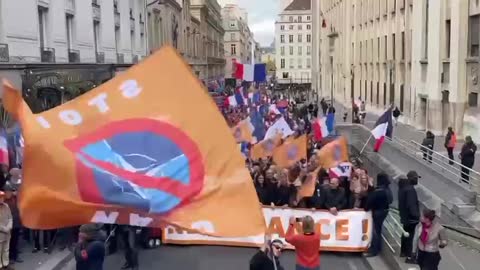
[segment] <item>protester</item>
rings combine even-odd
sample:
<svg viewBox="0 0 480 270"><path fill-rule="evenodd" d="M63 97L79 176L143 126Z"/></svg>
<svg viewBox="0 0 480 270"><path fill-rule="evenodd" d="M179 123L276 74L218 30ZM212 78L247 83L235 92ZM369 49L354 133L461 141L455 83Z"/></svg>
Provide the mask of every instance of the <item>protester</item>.
<svg viewBox="0 0 480 270"><path fill-rule="evenodd" d="M10 240L13 220L12 222L12 215L9 207L7 203L5 203L5 193L2 191L0 191L0 266L3 269L13 269L10 265L9 256L9 252Z"/></svg>
<svg viewBox="0 0 480 270"><path fill-rule="evenodd" d="M461 169L461 178L463 182L468 183L469 183L469 177L470 171L473 167L475 162L475 156L477 149L477 147L470 136L466 136L464 145L463 146L460 153L459 158L460 159L463 166Z"/></svg>
<svg viewBox="0 0 480 270"><path fill-rule="evenodd" d="M97 224L85 224L80 227L79 234L79 242L74 250L74 254L76 262L76 270L103 270L103 265L105 257L105 243L106 237L105 233L101 229L101 225Z"/></svg>
<svg viewBox="0 0 480 270"><path fill-rule="evenodd" d="M383 224L388 214L390 205L393 201L393 196L391 191L389 187L390 183L389 177L386 173L382 172L377 175L377 185L375 189L371 192L368 195L365 208L366 211L372 211L373 225L373 236L370 248L367 256L377 256L381 252L382 248L382 238L381 236Z"/></svg>
<svg viewBox="0 0 480 270"><path fill-rule="evenodd" d="M407 179L401 178L399 182L398 201L398 206L401 221L404 231L408 233L408 236L402 236L401 243L401 252L400 257L406 257L406 263L416 263L412 253L413 238L416 226L418 225L420 218L419 202L415 187L418 183L418 179L421 178L416 171L409 171L407 175Z"/></svg>
<svg viewBox="0 0 480 270"><path fill-rule="evenodd" d="M267 236L263 245L257 253L252 257L250 261L250 265L249 270L284 270L280 263L279 258L284 247L284 245L282 241L278 239L271 241Z"/></svg>
<svg viewBox="0 0 480 270"><path fill-rule="evenodd" d="M121 237L123 241L125 249L125 262L122 268L123 269L128 269L137 270L139 266L138 251L135 240L136 230L134 227L125 225L120 227L121 231Z"/></svg>
<svg viewBox="0 0 480 270"><path fill-rule="evenodd" d="M422 144L423 159L427 161L428 160L431 164L432 162L432 155L433 153L435 136L434 135L431 131L427 131L426 134L426 136L423 141Z"/></svg>
<svg viewBox="0 0 480 270"><path fill-rule="evenodd" d="M12 217L12 225L11 236L9 246L9 258L12 263L18 262L19 263L24 262L18 257L19 252L18 247L19 240L21 228L21 224L19 211L17 203L17 195L15 189L11 183L7 182L5 186L5 201L8 205L11 211Z"/></svg>
<svg viewBox="0 0 480 270"><path fill-rule="evenodd" d="M337 215L339 210L341 210L345 207L346 203L345 190L339 186L339 179L337 178L331 178L329 188L326 190L325 207L331 214L336 215Z"/></svg>
<svg viewBox="0 0 480 270"><path fill-rule="evenodd" d="M455 132L454 132L452 127L448 127L448 130L445 139L445 143L444 145L447 150L448 155L449 159L449 163L450 165L454 165L454 156L453 152L456 145L457 139Z"/></svg>
<svg viewBox="0 0 480 270"><path fill-rule="evenodd" d="M265 178L264 174L260 173L257 173L254 179L255 183L255 187L260 203L266 205L268 204L268 196L267 198L268 193L267 186L265 182Z"/></svg>
<svg viewBox="0 0 480 270"><path fill-rule="evenodd" d="M295 234L295 226L297 221L295 217L291 217L289 221L289 226L285 238L286 241L295 247L296 257L296 270L318 270L320 265L320 257L319 253L320 245L320 234L315 231L315 222L311 216L305 216L299 220L302 224L302 234Z"/></svg>
<svg viewBox="0 0 480 270"><path fill-rule="evenodd" d="M420 224L417 228L415 236L417 243L414 247L418 247L417 262L420 267L420 270L438 270L438 267L441 260L441 256L439 250L445 248L448 243L446 233L444 228L438 221L436 217L436 213L434 210L424 209Z"/></svg>

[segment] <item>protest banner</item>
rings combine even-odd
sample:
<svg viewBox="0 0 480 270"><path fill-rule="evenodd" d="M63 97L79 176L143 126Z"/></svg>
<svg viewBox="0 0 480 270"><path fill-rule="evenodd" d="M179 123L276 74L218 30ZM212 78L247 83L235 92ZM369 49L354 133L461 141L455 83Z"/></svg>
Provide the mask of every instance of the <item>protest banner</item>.
<svg viewBox="0 0 480 270"><path fill-rule="evenodd" d="M285 242L284 238L289 225L290 216L301 217L309 215L315 220L317 232L321 233L321 246L320 250L327 251L352 252L366 252L371 241L372 229L372 220L371 213L360 210L349 210L341 211L335 216L324 210L316 210L284 208L280 208L264 206L263 210L265 221L267 225L267 234L271 235L273 239L280 239ZM212 237L194 233L170 226L165 229L163 233L163 243L168 244L191 245L217 245L247 247L256 247L262 245L264 241L264 234L254 236L229 238ZM208 231L209 223L204 221L202 231ZM296 231L301 233L301 223L296 224ZM287 244L286 249L293 249L293 247ZM248 220L244 220L244 224L248 224ZM197 227L203 225L197 223Z"/></svg>

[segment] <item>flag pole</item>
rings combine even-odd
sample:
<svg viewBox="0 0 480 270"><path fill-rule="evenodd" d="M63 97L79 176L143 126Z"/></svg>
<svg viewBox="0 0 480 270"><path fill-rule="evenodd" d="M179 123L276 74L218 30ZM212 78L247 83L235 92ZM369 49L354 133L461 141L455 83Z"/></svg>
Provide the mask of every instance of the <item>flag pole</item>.
<svg viewBox="0 0 480 270"><path fill-rule="evenodd" d="M374 134L370 134L369 138L368 139L361 150L359 154L360 156L362 154L365 149L367 145L371 139L373 135Z"/></svg>

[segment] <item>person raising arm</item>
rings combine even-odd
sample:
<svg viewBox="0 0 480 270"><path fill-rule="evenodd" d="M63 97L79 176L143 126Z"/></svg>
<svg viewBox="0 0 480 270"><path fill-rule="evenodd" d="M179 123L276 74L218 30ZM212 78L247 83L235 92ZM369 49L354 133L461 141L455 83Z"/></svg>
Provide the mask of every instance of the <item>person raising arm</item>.
<svg viewBox="0 0 480 270"><path fill-rule="evenodd" d="M313 218L310 216L306 216L299 220L302 224L302 234L295 234L295 225L297 221L296 217L291 217L289 222L289 226L286 235L285 240L289 243L295 247L296 253L296 270L319 270L320 264L320 257L319 253L320 245L320 234L315 231L315 224Z"/></svg>

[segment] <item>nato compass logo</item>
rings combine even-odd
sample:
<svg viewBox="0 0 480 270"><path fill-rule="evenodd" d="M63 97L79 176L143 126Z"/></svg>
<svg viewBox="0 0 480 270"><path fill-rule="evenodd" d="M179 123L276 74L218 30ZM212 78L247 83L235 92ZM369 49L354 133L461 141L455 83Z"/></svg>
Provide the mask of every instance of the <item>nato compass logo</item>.
<svg viewBox="0 0 480 270"><path fill-rule="evenodd" d="M290 144L292 145L288 146L287 152L287 156L288 160L294 160L296 158L299 151L298 146L294 144Z"/></svg>
<svg viewBox="0 0 480 270"><path fill-rule="evenodd" d="M86 202L119 206L136 209L145 212L156 214L164 214L186 203L201 191L205 172L201 153L197 146L182 130L167 123L151 119L130 119L110 123L89 134L65 142L66 147L75 155L77 180L81 198Z"/></svg>
<svg viewBox="0 0 480 270"><path fill-rule="evenodd" d="M265 140L262 144L262 146L264 150L269 152L273 151L273 150L275 147L275 143L273 139L269 139Z"/></svg>

